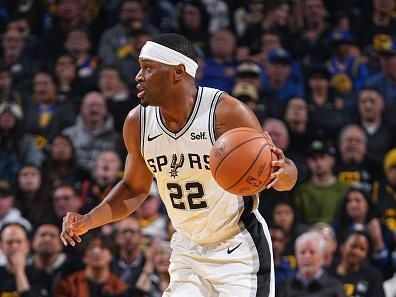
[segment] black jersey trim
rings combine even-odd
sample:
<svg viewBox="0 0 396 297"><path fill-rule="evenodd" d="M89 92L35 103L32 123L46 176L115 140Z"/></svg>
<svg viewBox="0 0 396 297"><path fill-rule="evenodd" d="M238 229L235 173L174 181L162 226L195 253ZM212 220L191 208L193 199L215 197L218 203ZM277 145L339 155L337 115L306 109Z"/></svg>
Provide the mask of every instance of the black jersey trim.
<svg viewBox="0 0 396 297"><path fill-rule="evenodd" d="M162 130L169 136L175 139L177 139L180 137L189 129L193 122L198 112L201 103L203 91L202 87L198 87L198 89L195 100L193 109L188 118L185 125L179 131L175 132L170 131L165 125L162 120L162 116L161 116L159 107L156 107L155 113L157 122Z"/></svg>
<svg viewBox="0 0 396 297"><path fill-rule="evenodd" d="M212 145L214 144L216 140L215 131L215 112L217 104L220 98L225 92L219 91L218 90L215 94L211 103L209 114L209 120L208 127L210 139Z"/></svg>
<svg viewBox="0 0 396 297"><path fill-rule="evenodd" d="M145 134L146 118L145 114L146 110L143 106L140 106L140 126L141 132L140 130L141 140L141 144L140 142L141 149L141 153L144 158L144 152Z"/></svg>

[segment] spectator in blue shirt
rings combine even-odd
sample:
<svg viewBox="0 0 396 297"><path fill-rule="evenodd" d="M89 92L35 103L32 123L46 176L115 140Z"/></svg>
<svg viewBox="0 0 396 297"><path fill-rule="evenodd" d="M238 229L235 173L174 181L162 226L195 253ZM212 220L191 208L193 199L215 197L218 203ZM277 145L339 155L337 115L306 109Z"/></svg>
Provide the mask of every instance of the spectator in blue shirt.
<svg viewBox="0 0 396 297"><path fill-rule="evenodd" d="M265 71L263 82L263 88L265 92L271 94L275 98L281 102L285 103L292 97L304 97L304 90L303 85L297 83L291 76L292 70L291 66L293 62L292 58L289 52L283 49L274 49L269 52L267 69Z"/></svg>

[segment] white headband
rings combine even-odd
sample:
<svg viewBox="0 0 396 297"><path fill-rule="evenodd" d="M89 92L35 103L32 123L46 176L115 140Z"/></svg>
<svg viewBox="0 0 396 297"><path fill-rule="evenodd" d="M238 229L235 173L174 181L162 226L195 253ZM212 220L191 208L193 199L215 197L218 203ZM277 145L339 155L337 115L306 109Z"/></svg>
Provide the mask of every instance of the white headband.
<svg viewBox="0 0 396 297"><path fill-rule="evenodd" d="M186 72L191 76L195 78L195 76L198 66L198 64L190 58L174 50L167 47L151 41L147 41L141 50L139 58L144 58L159 62L164 64L171 65L177 65L182 64L186 67Z"/></svg>

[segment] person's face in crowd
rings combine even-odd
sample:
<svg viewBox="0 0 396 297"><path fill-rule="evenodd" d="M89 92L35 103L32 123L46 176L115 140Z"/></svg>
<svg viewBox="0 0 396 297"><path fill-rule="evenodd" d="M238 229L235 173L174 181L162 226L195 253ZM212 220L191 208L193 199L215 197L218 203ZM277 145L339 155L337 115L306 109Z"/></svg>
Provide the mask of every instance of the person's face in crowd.
<svg viewBox="0 0 396 297"><path fill-rule="evenodd" d="M92 241L88 243L88 246L85 252L83 260L86 265L94 269L102 269L108 267L112 259L112 254L110 250L104 246L100 239L93 239Z"/></svg>
<svg viewBox="0 0 396 297"><path fill-rule="evenodd" d="M107 92L113 93L122 89L123 84L119 74L115 69L106 68L108 69L105 69L100 72L99 81L99 86L100 90L104 93L109 93Z"/></svg>
<svg viewBox="0 0 396 297"><path fill-rule="evenodd" d="M392 186L396 186L396 164L394 164L388 169L387 169L385 173L386 175L387 182Z"/></svg>
<svg viewBox="0 0 396 297"><path fill-rule="evenodd" d="M76 30L69 33L65 44L65 47L71 55L76 55L82 53L87 53L90 48L90 43L88 34L84 31L78 30Z"/></svg>
<svg viewBox="0 0 396 297"><path fill-rule="evenodd" d="M285 125L284 125L280 122L276 120L275 121L269 120L264 123L263 129L268 132L274 143L276 147L281 148L279 149L285 150L288 148L289 144L289 137L287 129Z"/></svg>
<svg viewBox="0 0 396 297"><path fill-rule="evenodd" d="M353 234L348 237L345 243L341 246L340 250L341 252L341 256L344 261L351 266L360 266L364 262L367 257L369 250L369 244L365 236L357 234Z"/></svg>
<svg viewBox="0 0 396 297"><path fill-rule="evenodd" d="M139 2L140 1L127 1L123 3L123 4L120 11L120 19L121 23L125 26L129 26L133 21L143 21L145 17L145 15L142 6Z"/></svg>
<svg viewBox="0 0 396 297"><path fill-rule="evenodd" d="M326 10L322 0L305 0L304 13L305 11L305 18L309 21L316 22L324 20L326 16Z"/></svg>
<svg viewBox="0 0 396 297"><path fill-rule="evenodd" d="M286 232L290 231L293 225L295 218L295 216L293 210L289 205L284 203L281 203L276 206L275 207L273 211L273 219L274 223L282 227Z"/></svg>
<svg viewBox="0 0 396 297"><path fill-rule="evenodd" d="M346 204L346 213L349 218L356 222L360 222L362 219L363 221L366 216L368 211L368 204L362 193L358 191L353 191L348 194Z"/></svg>
<svg viewBox="0 0 396 297"><path fill-rule="evenodd" d="M367 149L367 146L364 133L362 130L355 127L353 127L346 130L342 136L340 140L339 148L341 155L342 159L347 163L351 163L358 164L362 162Z"/></svg>
<svg viewBox="0 0 396 297"><path fill-rule="evenodd" d="M265 54L269 53L272 49L280 49L282 46L280 36L276 34L268 32L266 32L261 35L261 52Z"/></svg>
<svg viewBox="0 0 396 297"><path fill-rule="evenodd" d="M386 76L390 76L393 80L394 82L396 79L396 55L380 55L379 61L380 61L381 68L383 72Z"/></svg>
<svg viewBox="0 0 396 297"><path fill-rule="evenodd" d="M308 110L307 105L304 99L297 97L293 97L295 98L290 99L286 106L285 117L286 121L290 123L306 123L308 120Z"/></svg>
<svg viewBox="0 0 396 297"><path fill-rule="evenodd" d="M254 73L241 73L236 75L235 85L242 82L243 83L247 83L251 84L256 87L257 90L260 90L262 87L261 80L259 75Z"/></svg>
<svg viewBox="0 0 396 297"><path fill-rule="evenodd" d="M323 93L328 91L329 87L330 84L328 79L325 77L321 75L314 75L309 78L308 83L310 89L312 93ZM316 98L317 97L313 98L315 100Z"/></svg>
<svg viewBox="0 0 396 297"><path fill-rule="evenodd" d="M44 224L39 227L34 236L33 240L32 245L34 252L43 255L49 256L60 253L62 249L62 245L60 239L60 232L59 228L53 225L48 224Z"/></svg>
<svg viewBox="0 0 396 297"><path fill-rule="evenodd" d="M138 221L136 218L128 217L116 223L116 244L123 250L128 253L131 253L138 249L140 243L142 239L141 229Z"/></svg>
<svg viewBox="0 0 396 297"><path fill-rule="evenodd" d="M3 131L9 131L13 129L16 126L17 120L13 113L8 109L5 109L4 111L0 113L0 130Z"/></svg>
<svg viewBox="0 0 396 297"><path fill-rule="evenodd" d="M141 33L137 34L130 39L130 41L133 45L137 53L140 53L141 50L146 43L148 41L151 39L151 35L147 32L139 32Z"/></svg>
<svg viewBox="0 0 396 297"><path fill-rule="evenodd" d="M80 15L81 11L80 5L78 0L61 0L58 5L57 8L57 15L60 19L69 21L77 19Z"/></svg>
<svg viewBox="0 0 396 297"><path fill-rule="evenodd" d="M344 59L348 57L350 55L351 51L351 45L347 43L342 43L337 45L336 45L334 49L336 55L341 58Z"/></svg>
<svg viewBox="0 0 396 297"><path fill-rule="evenodd" d="M111 151L106 151L99 154L95 163L95 170L94 174L97 182L101 185L105 185L111 183L115 181L119 175L121 168L121 162L119 156L115 152Z"/></svg>
<svg viewBox="0 0 396 297"><path fill-rule="evenodd" d="M287 4L286 3L279 5L275 10L275 14L277 22L278 25L281 26L285 27L288 26L290 17L290 6Z"/></svg>
<svg viewBox="0 0 396 297"><path fill-rule="evenodd" d="M160 205L160 197L157 195L149 195L147 198L136 211L137 215L145 219L151 218L158 214L159 209Z"/></svg>
<svg viewBox="0 0 396 297"><path fill-rule="evenodd" d="M326 175L331 174L335 161L333 156L323 153L324 154L317 153L310 156L307 159L307 163L310 170L313 176L321 177Z"/></svg>
<svg viewBox="0 0 396 297"><path fill-rule="evenodd" d="M281 256L283 253L286 245L286 241L285 234L282 230L278 229L274 229L270 228L270 232L273 250L275 256Z"/></svg>
<svg viewBox="0 0 396 297"><path fill-rule="evenodd" d="M55 73L56 77L62 80L62 78L69 80L67 81L72 81L76 76L76 66L74 62L72 57L67 55L62 55L57 59L55 67Z"/></svg>
<svg viewBox="0 0 396 297"><path fill-rule="evenodd" d="M76 194L74 190L69 186L60 186L54 190L53 197L52 195L54 211L57 217L60 218L64 217L68 212L78 212L82 205L81 199Z"/></svg>
<svg viewBox="0 0 396 297"><path fill-rule="evenodd" d="M64 137L60 135L54 138L51 145L50 154L52 160L57 161L69 161L73 159L73 149L72 144L68 138Z"/></svg>
<svg viewBox="0 0 396 297"><path fill-rule="evenodd" d="M333 232L327 227L323 227L314 229L317 232L322 236L326 243L326 245L323 257L323 264L327 267L329 267L332 263L333 255L337 249L337 245L338 245L337 241L335 238L334 234L332 235Z"/></svg>
<svg viewBox="0 0 396 297"><path fill-rule="evenodd" d="M158 250L158 251L154 256L154 263L155 271L159 273L167 273L169 268L170 262L171 251L170 248L162 247L161 246Z"/></svg>
<svg viewBox="0 0 396 297"><path fill-rule="evenodd" d="M320 248L319 243L311 239L306 239L298 244L296 248L296 256L297 264L299 272L303 275L308 275L312 276L316 274L321 268L323 263L323 252Z"/></svg>
<svg viewBox="0 0 396 297"><path fill-rule="evenodd" d="M33 82L33 87L34 99L38 102L44 104L48 104L53 101L56 95L56 87L54 82L51 76L47 74L43 73L39 73L34 77Z"/></svg>
<svg viewBox="0 0 396 297"><path fill-rule="evenodd" d="M22 19L17 19L8 23L7 26L7 30L16 30L22 33L23 36L26 37L29 35L30 29L27 19L21 18Z"/></svg>
<svg viewBox="0 0 396 297"><path fill-rule="evenodd" d="M0 194L0 220L1 220L8 214L12 207L14 198L10 195L8 195Z"/></svg>
<svg viewBox="0 0 396 297"><path fill-rule="evenodd" d="M286 81L289 76L290 76L291 70L290 64L282 62L274 61L275 62L270 62L267 67L268 75L271 81L272 80L278 82L278 85L284 85Z"/></svg>
<svg viewBox="0 0 396 297"><path fill-rule="evenodd" d="M201 13L198 7L195 6L187 3L183 6L182 11L182 21L185 27L192 31L196 31L200 29L201 25Z"/></svg>
<svg viewBox="0 0 396 297"><path fill-rule="evenodd" d="M102 94L94 92L90 93L88 93L84 98L82 103L81 112L82 117L85 121L90 122L95 122L104 121L104 120L107 115L107 109L106 105L105 100Z"/></svg>
<svg viewBox="0 0 396 297"><path fill-rule="evenodd" d="M34 192L38 191L41 185L42 180L41 173L38 168L31 166L24 166L19 172L18 177L18 181L19 187L22 191L27 192Z"/></svg>
<svg viewBox="0 0 396 297"><path fill-rule="evenodd" d="M373 0L373 4L374 10L380 13L386 14L390 14L389 15L395 10L396 6L396 4L394 0Z"/></svg>
<svg viewBox="0 0 396 297"><path fill-rule="evenodd" d="M235 37L234 36L230 31L222 29L221 29L216 32L213 35L210 40L210 47L212 56L219 59L230 59L232 58L235 51L236 43Z"/></svg>
<svg viewBox="0 0 396 297"><path fill-rule="evenodd" d="M20 31L13 29L5 32L3 39L3 45L4 53L8 55L12 55L15 59L20 56L24 47L24 37L23 35Z"/></svg>
<svg viewBox="0 0 396 297"><path fill-rule="evenodd" d="M21 226L15 225L10 225L4 229L1 235L0 242L0 247L4 255L9 259L13 254L21 252L27 256L29 252L29 243L26 232Z"/></svg>
<svg viewBox="0 0 396 297"><path fill-rule="evenodd" d="M9 91L11 88L12 83L12 79L11 74L7 71L1 71L0 74L0 93L2 92Z"/></svg>
<svg viewBox="0 0 396 297"><path fill-rule="evenodd" d="M362 90L359 95L359 110L362 120L369 122L373 122L380 119L384 108L384 104L382 96L377 92L373 90Z"/></svg>

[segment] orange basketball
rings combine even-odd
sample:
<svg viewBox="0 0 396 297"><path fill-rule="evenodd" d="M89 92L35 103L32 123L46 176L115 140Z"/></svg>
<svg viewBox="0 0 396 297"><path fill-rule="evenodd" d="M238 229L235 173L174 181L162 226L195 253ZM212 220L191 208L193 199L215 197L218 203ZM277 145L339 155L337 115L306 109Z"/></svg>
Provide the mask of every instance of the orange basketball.
<svg viewBox="0 0 396 297"><path fill-rule="evenodd" d="M211 172L218 185L229 192L237 195L246 196L255 194L263 190L269 183L272 170L271 161L277 160L277 156L271 150L272 145L268 140L264 132L249 128L243 127L230 130L223 134L214 144L211 151L209 160Z"/></svg>

